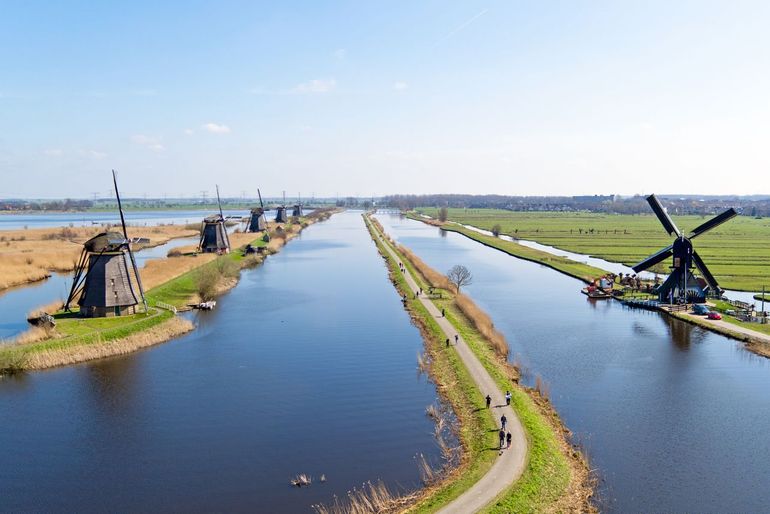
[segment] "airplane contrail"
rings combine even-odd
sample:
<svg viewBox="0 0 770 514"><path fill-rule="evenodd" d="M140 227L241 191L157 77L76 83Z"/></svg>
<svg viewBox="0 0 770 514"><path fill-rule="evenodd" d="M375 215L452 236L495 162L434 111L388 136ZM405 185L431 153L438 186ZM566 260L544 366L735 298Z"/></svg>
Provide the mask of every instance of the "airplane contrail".
<svg viewBox="0 0 770 514"><path fill-rule="evenodd" d="M464 29L471 24L480 17L487 13L488 9L486 8L481 11L475 15L464 22L435 43L434 47L452 37Z"/></svg>

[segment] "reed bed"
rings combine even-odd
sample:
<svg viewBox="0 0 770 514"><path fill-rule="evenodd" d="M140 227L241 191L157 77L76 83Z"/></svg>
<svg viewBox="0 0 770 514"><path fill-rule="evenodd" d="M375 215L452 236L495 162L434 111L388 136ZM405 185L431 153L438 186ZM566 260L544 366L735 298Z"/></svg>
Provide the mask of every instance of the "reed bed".
<svg viewBox="0 0 770 514"><path fill-rule="evenodd" d="M491 318L473 302L470 298L463 294L457 294L454 299L454 303L458 308L470 321L474 327L487 341L490 346L496 354L504 359L509 356L510 348L503 334L496 329Z"/></svg>
<svg viewBox="0 0 770 514"><path fill-rule="evenodd" d="M122 355L163 342L192 330L194 326L192 322L186 319L176 316L147 330L130 335L124 338L107 342L101 341L95 343L50 350L43 350L29 354L24 364L25 369L36 370L77 363L109 356Z"/></svg>
<svg viewBox="0 0 770 514"><path fill-rule="evenodd" d="M193 269L216 259L216 255L212 253L192 255L186 255L169 259L153 259L146 262L140 272L143 285L147 291L148 290L165 283Z"/></svg>
<svg viewBox="0 0 770 514"><path fill-rule="evenodd" d="M427 281L432 287L448 290L452 290L453 288L446 276L438 272L429 266L409 249L403 245L399 245L398 250Z"/></svg>
<svg viewBox="0 0 770 514"><path fill-rule="evenodd" d="M361 488L348 491L346 500L341 500L335 497L334 502L329 505L317 504L311 506L318 514L389 514L403 511L407 507L420 495L419 491L401 495L390 490L381 480L375 483L367 482Z"/></svg>

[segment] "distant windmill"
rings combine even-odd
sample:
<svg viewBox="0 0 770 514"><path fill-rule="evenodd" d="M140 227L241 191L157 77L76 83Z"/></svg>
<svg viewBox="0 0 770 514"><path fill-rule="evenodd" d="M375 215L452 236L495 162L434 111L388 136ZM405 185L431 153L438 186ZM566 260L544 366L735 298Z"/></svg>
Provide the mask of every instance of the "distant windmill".
<svg viewBox="0 0 770 514"><path fill-rule="evenodd" d="M675 299L681 303L691 300L703 302L707 293L714 296L721 296L723 291L719 286L715 278L693 247L691 240L718 226L736 216L737 212L731 208L700 225L693 230L689 235L685 236L677 227L657 198L653 194L646 198L652 209L669 235L675 234L676 238L671 245L663 249L634 266L633 270L638 273L649 268L673 255L673 261L670 274L666 281L657 288L657 292L661 301L671 301ZM692 272L693 264L700 272L707 285L705 289L700 287Z"/></svg>
<svg viewBox="0 0 770 514"><path fill-rule="evenodd" d="M293 206L292 216L297 217L301 217L303 213L301 199L301 194L300 196L299 194L297 203Z"/></svg>
<svg viewBox="0 0 770 514"><path fill-rule="evenodd" d="M217 196L217 200L219 208L219 213L205 218L202 223L198 251L208 253L229 253L230 249L230 243L225 224L225 219L222 211L218 185L216 186Z"/></svg>
<svg viewBox="0 0 770 514"><path fill-rule="evenodd" d="M285 192L284 190L283 197L283 202L277 209L275 221L279 223L284 223L288 222L288 217L286 207Z"/></svg>
<svg viewBox="0 0 770 514"><path fill-rule="evenodd" d="M267 223L264 206L261 196L260 190L258 188L258 193L260 206L251 209L250 216L247 228L247 232L259 232L267 230Z"/></svg>
<svg viewBox="0 0 770 514"><path fill-rule="evenodd" d="M103 232L85 242L81 255L75 270L72 287L64 306L65 311L70 311L70 306L77 296L80 315L86 317L94 317L117 316L135 313L138 302L132 283L135 278L146 313L147 304L136 263L130 244L117 185L115 172L113 169L113 180L123 234L114 231ZM130 260L133 271L133 278L129 272L127 254Z"/></svg>

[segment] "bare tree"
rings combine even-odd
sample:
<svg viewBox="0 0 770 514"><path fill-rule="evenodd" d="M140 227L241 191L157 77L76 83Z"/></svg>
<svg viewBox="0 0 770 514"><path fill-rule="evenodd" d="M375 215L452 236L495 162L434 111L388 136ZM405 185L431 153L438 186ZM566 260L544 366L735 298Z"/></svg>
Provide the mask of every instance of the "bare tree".
<svg viewBox="0 0 770 514"><path fill-rule="evenodd" d="M472 284L472 275L470 271L464 266L460 265L455 265L448 271L447 276L448 280L455 286L457 294L462 286Z"/></svg>
<svg viewBox="0 0 770 514"><path fill-rule="evenodd" d="M448 218L448 211L447 207L441 207L439 210L438 217L439 221L444 222L446 222Z"/></svg>

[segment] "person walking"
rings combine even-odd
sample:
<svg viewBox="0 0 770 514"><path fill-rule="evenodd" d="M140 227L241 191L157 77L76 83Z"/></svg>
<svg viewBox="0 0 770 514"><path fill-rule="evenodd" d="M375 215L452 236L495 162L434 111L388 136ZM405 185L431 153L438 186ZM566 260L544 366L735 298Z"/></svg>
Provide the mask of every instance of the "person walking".
<svg viewBox="0 0 770 514"><path fill-rule="evenodd" d="M456 333L454 337L455 341L455 344L458 344L459 337Z"/></svg>
<svg viewBox="0 0 770 514"><path fill-rule="evenodd" d="M510 448L512 439L512 435L509 431L506 436L506 441L507 443L506 448Z"/></svg>
<svg viewBox="0 0 770 514"><path fill-rule="evenodd" d="M448 337L446 340L446 347L448 348L450 344L450 340Z"/></svg>
<svg viewBox="0 0 770 514"><path fill-rule="evenodd" d="M505 443L506 435L505 431L501 429L499 432L499 447L502 451L503 448Z"/></svg>
<svg viewBox="0 0 770 514"><path fill-rule="evenodd" d="M501 431L504 431L506 427L507 421L507 419L505 415L502 415L501 420Z"/></svg>
<svg viewBox="0 0 770 514"><path fill-rule="evenodd" d="M486 397L486 408L489 409L490 407L491 402L491 398L488 394Z"/></svg>
<svg viewBox="0 0 770 514"><path fill-rule="evenodd" d="M506 401L506 405L508 405L509 407L511 400L512 396L510 392L511 391L506 391L505 397Z"/></svg>
<svg viewBox="0 0 770 514"><path fill-rule="evenodd" d="M445 310L446 309L442 308L441 313L441 317L445 317Z"/></svg>

